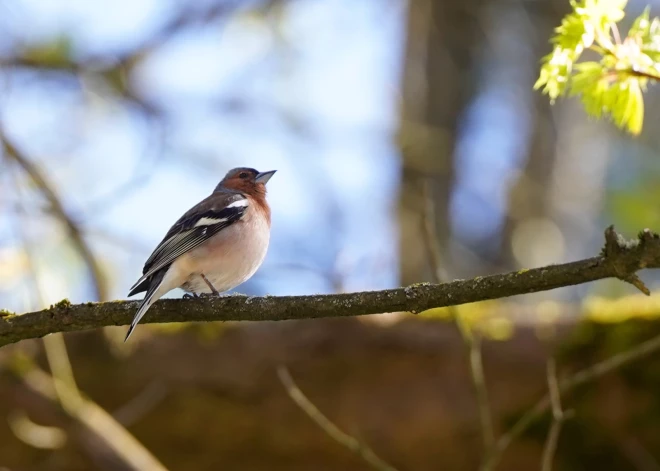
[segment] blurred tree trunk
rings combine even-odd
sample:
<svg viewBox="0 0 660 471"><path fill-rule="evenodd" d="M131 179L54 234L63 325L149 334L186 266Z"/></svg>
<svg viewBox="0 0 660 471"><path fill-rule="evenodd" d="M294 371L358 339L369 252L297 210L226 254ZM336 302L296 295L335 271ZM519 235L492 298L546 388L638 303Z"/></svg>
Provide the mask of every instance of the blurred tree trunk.
<svg viewBox="0 0 660 471"><path fill-rule="evenodd" d="M529 144L524 166L517 179L510 187L507 210L507 215L502 233L500 256L498 262L501 271L512 270L525 260L516 260L513 248L513 241L514 233L521 223L534 220L541 221L552 219L552 212L550 196L556 152L556 135L548 101L545 96L540 96L535 99L533 108L530 112L530 118L533 123L531 131L531 140ZM531 244L534 242L527 240L523 242Z"/></svg>
<svg viewBox="0 0 660 471"><path fill-rule="evenodd" d="M403 177L400 196L400 257L401 283L405 284L432 279L422 232L422 217L424 208L423 191L423 179L432 175L432 193L435 202L438 242L443 250L450 239L449 206L454 178L454 152L461 115L472 98L476 86L473 71L477 46L481 39L478 17L484 0L469 0L462 2L431 0L412 0L409 4L407 28L407 43L402 86L402 105L399 138L403 162Z"/></svg>
<svg viewBox="0 0 660 471"><path fill-rule="evenodd" d="M548 37L569 6L558 0L536 4L505 5L495 0L471 0L465 3L428 0L412 0L409 5L407 29L407 44L402 85L402 114L399 138L403 162L403 177L400 196L400 261L401 282L405 284L432 279L422 232L422 217L424 206L422 184L425 177L432 175L432 190L436 211L438 242L443 252L447 250L451 237L449 206L454 185L455 167L455 149L462 115L476 94L478 75L475 70L478 53L489 50L485 46L486 22L480 23L480 17L496 9L519 9L529 26L514 25L525 32L519 38L529 42L531 53L524 58L533 77L537 71L539 58L548 52ZM505 224L502 230L501 249L492 261L500 271L518 265L513 252L513 236L520 223L527 221L543 221L553 225L555 216L550 196L556 161L556 129L547 99L538 95L529 110L531 125L528 148L519 177L511 186ZM458 267L452 268L450 257L444 257L444 267L451 275ZM534 253L536 247L529 246L526 251ZM541 246L545 240L537 240Z"/></svg>
<svg viewBox="0 0 660 471"><path fill-rule="evenodd" d="M510 185L506 220L502 231L500 257L498 263L501 270L509 270L528 263L526 259L516 259L513 248L515 231L525 222L545 223L547 227L556 224L552 201L553 182L557 161L557 130L548 98L529 89L528 93L533 94L529 111L530 137L526 155L518 178ZM548 41L555 26L560 23L562 16L567 13L568 3L561 0L552 0L541 5L528 5L521 3L518 7L529 20L529 26L526 32L532 59L528 65L534 78L538 72L538 60L549 52L550 48ZM519 247L519 254L545 250L543 246L547 242L543 237L531 238L521 237L517 242L527 247ZM537 232L541 234L548 231L541 230Z"/></svg>

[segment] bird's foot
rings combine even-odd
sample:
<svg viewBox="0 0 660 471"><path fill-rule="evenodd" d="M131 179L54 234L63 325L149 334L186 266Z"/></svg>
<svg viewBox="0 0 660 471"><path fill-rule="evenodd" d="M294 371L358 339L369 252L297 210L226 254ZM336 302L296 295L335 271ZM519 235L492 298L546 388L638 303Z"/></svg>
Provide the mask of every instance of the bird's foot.
<svg viewBox="0 0 660 471"><path fill-rule="evenodd" d="M214 287L212 283L208 280L204 274L201 274L202 279L203 279L211 291L211 294L216 297L219 297L220 295L219 291ZM204 293L207 294L209 293Z"/></svg>
<svg viewBox="0 0 660 471"><path fill-rule="evenodd" d="M210 298L223 297L225 296L220 293L216 294L212 293L185 293L182 298L185 299L201 299Z"/></svg>

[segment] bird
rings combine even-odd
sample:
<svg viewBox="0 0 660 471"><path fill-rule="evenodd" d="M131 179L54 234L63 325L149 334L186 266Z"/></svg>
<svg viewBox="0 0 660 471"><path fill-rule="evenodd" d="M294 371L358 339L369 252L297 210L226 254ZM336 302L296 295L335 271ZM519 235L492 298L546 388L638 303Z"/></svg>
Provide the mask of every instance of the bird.
<svg viewBox="0 0 660 471"><path fill-rule="evenodd" d="M271 211L266 199L266 185L276 171L259 172L253 168L241 167L230 170L209 196L190 209L173 225L145 263L142 275L130 289L129 296L145 292L124 340L126 342L139 322L154 302L171 290L179 287L194 297L202 295L218 295L241 284L253 276L264 260L269 244L271 220Z"/></svg>

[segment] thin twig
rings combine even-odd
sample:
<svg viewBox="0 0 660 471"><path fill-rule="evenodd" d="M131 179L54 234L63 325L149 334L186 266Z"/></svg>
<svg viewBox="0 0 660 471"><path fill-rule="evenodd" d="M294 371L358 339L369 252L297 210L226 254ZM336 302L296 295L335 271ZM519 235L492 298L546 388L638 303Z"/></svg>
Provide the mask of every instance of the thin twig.
<svg viewBox="0 0 660 471"><path fill-rule="evenodd" d="M559 394L563 396L577 387L591 382L615 370L660 350L660 334L634 347L584 369L567 379L559 382ZM546 413L551 406L549 395L545 395L514 424L508 432L501 436L495 445L486 463L482 469L493 469L501 459L503 454L513 441L522 435L534 421Z"/></svg>
<svg viewBox="0 0 660 471"><path fill-rule="evenodd" d="M561 429L564 421L568 418L569 414L564 412L562 408L561 401L556 372L556 364L554 358L549 358L547 366L547 376L549 395L553 419L543 453L541 471L551 471Z"/></svg>
<svg viewBox="0 0 660 471"><path fill-rule="evenodd" d="M19 165L28 176L50 204L54 214L67 228L70 236L88 269L95 288L95 298L100 301L108 299L106 285L102 270L91 249L83 237L81 229L65 209L55 189L47 180L39 169L12 143L4 133L0 132L0 146L3 150L5 155Z"/></svg>
<svg viewBox="0 0 660 471"><path fill-rule="evenodd" d="M482 359L481 340L479 334L464 323L456 308L452 305L449 309L450 315L455 321L461 334L463 341L468 349L471 379L475 390L477 405L479 413L484 452L486 457L494 444L494 429L492 415L490 409L487 389ZM447 281L442 266L442 257L438 242L436 227L434 202L431 193L429 180L425 179L423 189L423 193L425 202L423 219L425 240L435 282L440 283Z"/></svg>
<svg viewBox="0 0 660 471"><path fill-rule="evenodd" d="M78 400L80 395L75 379L62 332L44 337L43 341L47 360L52 376L60 380L54 384L63 407L69 407L63 402L68 398L72 400ZM18 198L17 231L26 258L33 295L36 300L35 304L41 307L46 305L40 280L40 275L35 260L32 241L28 237L25 228L27 223L26 212L23 202L25 196L16 176L12 172L14 190ZM71 391L70 395L60 394L56 386L62 383L67 385Z"/></svg>
<svg viewBox="0 0 660 471"><path fill-rule="evenodd" d="M90 400L83 397L77 386L63 335L58 332L43 338L47 360L52 376L38 370L28 359L24 363L31 366L28 373L21 375L26 383L34 389L44 393L49 389L48 381L55 395L46 395L51 399L58 401L64 411L98 434L100 439L107 443L125 463L137 470L147 469L156 471L165 469L148 451L102 408ZM23 221L18 221L19 232L30 270L34 294L40 305L45 303L39 280L39 273L36 266L30 241L25 233ZM86 252L86 246L84 242L76 246L85 260L90 262L90 271L98 265L91 251ZM92 275L98 297L106 295L100 278ZM65 213L56 211L56 215L67 225L72 225L79 235L79 230L72 221L67 222ZM52 193L52 205L62 208L56 194ZM18 182L14 180L17 194L22 194ZM19 203L20 216L24 216L24 206Z"/></svg>
<svg viewBox="0 0 660 471"><path fill-rule="evenodd" d="M437 241L438 239L436 227L435 206L433 198L431 194L430 182L426 178L423 183L423 189L424 209L422 221L423 227L424 240L429 257L429 261L432 269L432 275L436 283L441 283L447 281L443 268L442 257L439 245Z"/></svg>
<svg viewBox="0 0 660 471"><path fill-rule="evenodd" d="M624 77L627 75L637 77L645 78L656 82L660 81L660 76L658 73L648 70L641 70L638 66L633 64L629 67L619 69L615 68L606 69L605 73L600 76L593 79L594 83L603 78L612 79L623 76ZM617 54L611 41L605 37L602 45L594 44L588 48L601 55L606 56L610 56L621 63L621 59ZM621 44L621 39L616 24L612 23L612 30L615 35L615 40L618 46Z"/></svg>
<svg viewBox="0 0 660 471"><path fill-rule="evenodd" d="M131 468L137 471L147 470L152 471L167 471L165 467L136 439L109 414L96 404L81 395L79 400L66 400L61 402L62 406L67 403L70 407L63 407L64 411L84 426L95 435ZM24 382L30 389L45 398L59 403L57 394L61 393L66 395L75 394L67 385L38 368L28 357L22 357L11 365L12 369Z"/></svg>
<svg viewBox="0 0 660 471"><path fill-rule="evenodd" d="M647 71L641 70L634 65L629 71L627 71L630 75L644 78L655 81L660 81L660 75L654 72Z"/></svg>
<svg viewBox="0 0 660 471"><path fill-rule="evenodd" d="M67 442L68 438L67 434L62 428L54 426L47 426L35 423L30 418L22 409L12 409L7 416L7 425L15 437L24 443L34 448L45 450L54 450L61 449Z"/></svg>
<svg viewBox="0 0 660 471"><path fill-rule="evenodd" d="M126 403L114 411L112 415L119 423L126 427L133 424L139 420L145 415L152 410L166 398L169 392L164 382L157 380L152 382L139 393Z"/></svg>
<svg viewBox="0 0 660 471"><path fill-rule="evenodd" d="M340 444L359 456L374 469L381 471L397 471L396 469L381 459L365 444L342 431L321 412L304 394L295 383L287 368L283 366L278 366L277 371L278 377L284 386L289 396L325 433Z"/></svg>
<svg viewBox="0 0 660 471"><path fill-rule="evenodd" d="M638 471L660 471L660 464L651 452L643 446L638 439L633 436L628 436L617 441L623 454L629 461L632 466Z"/></svg>
<svg viewBox="0 0 660 471"><path fill-rule="evenodd" d="M77 407L81 399L81 395L76 383L65 342L64 338L62 333L57 333L47 336L43 339L48 365L54 378L58 380L54 382L54 385L61 404L63 408L68 409ZM61 391L61 385L66 386L68 392Z"/></svg>
<svg viewBox="0 0 660 471"><path fill-rule="evenodd" d="M478 333L474 333L469 339L467 344L469 351L471 378L475 388L477 402L483 439L484 455L494 446L495 438L493 421L489 404L489 399L482 359L481 338Z"/></svg>

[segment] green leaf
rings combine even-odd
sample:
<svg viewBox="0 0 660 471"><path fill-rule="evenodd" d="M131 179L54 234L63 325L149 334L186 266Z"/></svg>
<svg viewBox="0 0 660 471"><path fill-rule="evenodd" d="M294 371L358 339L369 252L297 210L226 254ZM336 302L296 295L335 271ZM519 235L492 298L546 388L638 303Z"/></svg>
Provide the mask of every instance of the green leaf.
<svg viewBox="0 0 660 471"><path fill-rule="evenodd" d="M635 20L629 31L629 36L634 36L647 34L650 28L651 23L650 20L650 7L647 6L641 15L635 19Z"/></svg>
<svg viewBox="0 0 660 471"><path fill-rule="evenodd" d="M585 47L590 47L595 38L595 30L592 25L588 22L584 16L576 13L572 13L563 18L561 25L554 31L558 34L551 39L552 43L567 51L572 51L573 55L577 56L582 52Z"/></svg>
<svg viewBox="0 0 660 471"><path fill-rule="evenodd" d="M620 85L624 90L625 101L622 114L620 120L620 127L625 128L633 135L638 135L642 130L644 114L644 106L642 93L642 89L639 79L631 78Z"/></svg>
<svg viewBox="0 0 660 471"><path fill-rule="evenodd" d="M644 114L643 92L648 82L660 81L660 19L652 18L648 8L634 21L625 39L621 41L615 24L624 18L627 0L571 0L573 11L564 17L550 41L554 45L552 53L543 58L539 76L533 87L548 95L552 103L562 95L579 96L588 115L598 118L608 117L619 127L635 135L641 133ZM585 49L591 49L600 55L600 59L583 62L578 62Z"/></svg>
<svg viewBox="0 0 660 471"><path fill-rule="evenodd" d="M574 5L575 12L587 18L596 25L601 27L605 27L610 23L616 23L625 17L625 8L627 4L627 0L584 0L582 3Z"/></svg>
<svg viewBox="0 0 660 471"><path fill-rule="evenodd" d="M566 87L571 73L573 62L569 51L560 47L555 47L552 54L544 58L544 63L542 66L539 77L534 85L534 90L543 87L542 92L550 97L552 102L565 93Z"/></svg>
<svg viewBox="0 0 660 471"><path fill-rule="evenodd" d="M641 52L647 55L651 60L657 64L660 60L660 19L656 18L650 19L650 9L647 7L644 11L634 22L629 31L629 37L633 38L641 44Z"/></svg>
<svg viewBox="0 0 660 471"><path fill-rule="evenodd" d="M571 82L570 96L580 95L586 112L590 115L596 118L600 118L603 112L604 107L603 102L603 95L607 90L608 86L607 81L604 77L605 69L601 63L595 62L587 62L576 65L577 72Z"/></svg>

